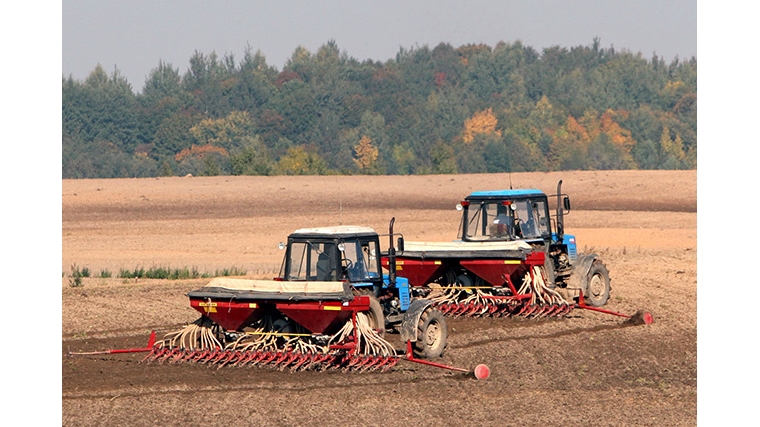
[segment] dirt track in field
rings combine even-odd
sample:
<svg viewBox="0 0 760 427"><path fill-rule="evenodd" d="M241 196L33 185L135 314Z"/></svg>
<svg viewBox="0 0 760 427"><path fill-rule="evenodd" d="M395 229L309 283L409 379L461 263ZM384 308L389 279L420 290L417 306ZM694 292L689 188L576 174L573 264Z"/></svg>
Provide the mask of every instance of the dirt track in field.
<svg viewBox="0 0 760 427"><path fill-rule="evenodd" d="M488 425L695 426L697 406L696 315L696 171L619 171L591 172L385 177L202 177L110 180L63 180L62 189L63 278L62 283L62 424L67 426L136 425L302 425L315 422L350 425ZM66 352L144 347L151 329L162 335L198 318L184 294L207 283L204 279L177 281L85 278L82 287L69 287L71 266L87 267L93 275L142 267L193 268L205 273L232 267L245 269L250 277L269 278L276 275L283 255L276 245L297 228L339 224L368 225L385 234L391 216L396 218L395 229L409 240L453 240L460 221L454 205L471 191L508 188L510 179L514 188L534 187L553 194L560 178L563 192L571 195L573 211L566 218L566 230L577 236L580 251L597 253L604 259L612 279L612 296L606 308L631 314L642 308L654 314L655 324L632 327L622 318L577 309L565 319L543 320L451 318L449 322L449 347L440 362L469 369L483 362L491 368L491 378L481 382L458 373L402 361L388 373L282 372L264 368L212 368L194 365L142 364L143 353L66 357Z"/></svg>

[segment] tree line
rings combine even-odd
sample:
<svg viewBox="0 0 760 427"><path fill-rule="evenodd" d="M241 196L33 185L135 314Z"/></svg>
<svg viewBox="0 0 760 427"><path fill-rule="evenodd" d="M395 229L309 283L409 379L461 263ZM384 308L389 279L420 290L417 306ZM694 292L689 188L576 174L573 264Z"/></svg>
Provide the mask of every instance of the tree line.
<svg viewBox="0 0 760 427"><path fill-rule="evenodd" d="M401 50L389 61L359 61L342 52L332 39L313 52L298 46L281 71L267 64L262 52L246 48L240 61L231 54L220 57L195 51L185 72L162 61L152 70L138 94L116 68L110 75L98 64L84 81L62 78L62 178L94 178L205 175L411 174L630 169L696 169L697 135L697 61L675 59L668 63L656 55L646 60L641 54L600 47L599 38L587 46L545 48L541 53L519 42L454 46L444 43Z"/></svg>

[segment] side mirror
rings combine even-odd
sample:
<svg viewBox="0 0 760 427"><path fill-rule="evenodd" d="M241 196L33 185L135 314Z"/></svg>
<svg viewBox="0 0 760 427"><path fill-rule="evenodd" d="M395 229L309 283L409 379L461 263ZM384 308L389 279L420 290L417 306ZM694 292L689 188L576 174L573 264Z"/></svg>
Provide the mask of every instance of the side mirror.
<svg viewBox="0 0 760 427"><path fill-rule="evenodd" d="M399 237L397 241L397 243L398 251L404 252L404 239L403 237Z"/></svg>
<svg viewBox="0 0 760 427"><path fill-rule="evenodd" d="M567 211L569 211L571 210L571 206L569 196L565 196L563 200L564 209Z"/></svg>

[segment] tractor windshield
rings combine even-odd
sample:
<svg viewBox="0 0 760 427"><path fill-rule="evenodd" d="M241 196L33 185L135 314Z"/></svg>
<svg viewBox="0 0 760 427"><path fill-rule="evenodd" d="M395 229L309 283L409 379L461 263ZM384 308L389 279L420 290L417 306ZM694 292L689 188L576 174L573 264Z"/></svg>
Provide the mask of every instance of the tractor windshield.
<svg viewBox="0 0 760 427"><path fill-rule="evenodd" d="M493 201L484 201L478 204L472 203L464 210L464 239L472 241L501 240L521 240L542 239L550 234L545 200L539 200L521 199L523 200Z"/></svg>
<svg viewBox="0 0 760 427"><path fill-rule="evenodd" d="M380 277L379 271L378 260L377 243L373 240L367 241L344 241L343 262L350 282L361 282Z"/></svg>
<svg viewBox="0 0 760 427"><path fill-rule="evenodd" d="M337 273L337 254L336 245L332 242L292 242L290 246L289 257L287 264L288 272L287 270L286 280L291 281L333 281L338 280Z"/></svg>

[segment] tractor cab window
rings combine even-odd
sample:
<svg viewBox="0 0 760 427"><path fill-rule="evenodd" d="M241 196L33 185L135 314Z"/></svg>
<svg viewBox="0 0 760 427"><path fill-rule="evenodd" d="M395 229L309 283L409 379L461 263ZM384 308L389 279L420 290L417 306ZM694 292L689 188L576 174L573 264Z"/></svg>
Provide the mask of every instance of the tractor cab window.
<svg viewBox="0 0 760 427"><path fill-rule="evenodd" d="M511 200L508 204L503 201L484 202L477 204L473 203L469 205L465 219L466 221L467 239L476 241L495 240L508 240L539 239L549 233L549 221L546 215L546 205L544 201L526 200Z"/></svg>
<svg viewBox="0 0 760 427"><path fill-rule="evenodd" d="M479 204L471 203L466 212L466 238L469 240L486 240L493 239L506 240L515 238L514 223L512 217L512 212L507 206L500 202L483 202Z"/></svg>
<svg viewBox="0 0 760 427"><path fill-rule="evenodd" d="M343 265L350 281L355 282L365 281L380 277L378 269L378 258L377 245L375 241L344 241L343 260Z"/></svg>
<svg viewBox="0 0 760 427"><path fill-rule="evenodd" d="M548 220L545 216L546 208L544 201L526 200L514 201L512 205L514 212L514 217L516 232L521 239L537 239L541 238L549 233Z"/></svg>
<svg viewBox="0 0 760 427"><path fill-rule="evenodd" d="M337 255L336 245L331 242L292 242L289 254L289 270L287 274L287 280L292 281L333 281L338 280L337 273Z"/></svg>

